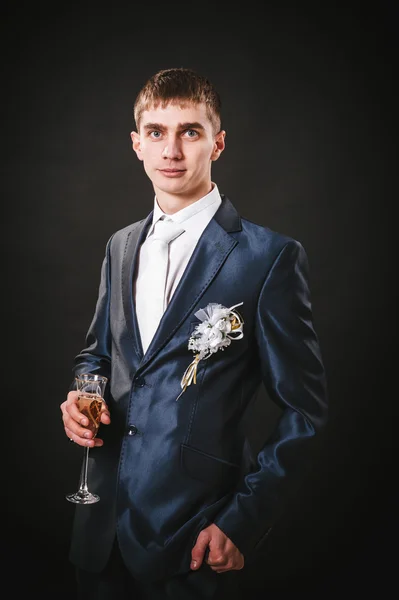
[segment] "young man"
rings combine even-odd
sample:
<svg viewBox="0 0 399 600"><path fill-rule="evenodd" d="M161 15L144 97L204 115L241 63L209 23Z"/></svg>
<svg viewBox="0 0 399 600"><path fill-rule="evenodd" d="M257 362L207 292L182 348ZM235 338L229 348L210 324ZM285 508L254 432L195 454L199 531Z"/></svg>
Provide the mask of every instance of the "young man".
<svg viewBox="0 0 399 600"><path fill-rule="evenodd" d="M70 557L77 569L80 598L131 598L189 600L233 597L243 570L256 555L307 461L316 435L325 424L327 411L325 375L312 317L306 253L299 242L240 217L230 200L221 193L211 178L211 163L219 158L225 147L225 132L221 128L220 99L211 82L187 68L162 70L149 79L136 98L134 114L137 131L131 134L133 147L156 191L153 210L146 218L113 234L107 244L97 304L84 349L76 356L73 375L88 372L105 375L110 380L99 434L94 440L77 405L77 393L72 388L61 408L66 435L77 444L90 447L90 488L102 498L97 504L76 507ZM279 423L250 466L245 459L245 433L242 426L244 411L263 382L271 399L283 410ZM174 228L166 253L167 265L161 269L162 253L155 241L167 227Z"/></svg>

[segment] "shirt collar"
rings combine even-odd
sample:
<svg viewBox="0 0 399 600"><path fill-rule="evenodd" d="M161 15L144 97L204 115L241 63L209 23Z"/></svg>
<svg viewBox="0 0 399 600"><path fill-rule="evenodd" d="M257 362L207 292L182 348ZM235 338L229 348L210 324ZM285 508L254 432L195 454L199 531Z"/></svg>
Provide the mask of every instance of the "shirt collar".
<svg viewBox="0 0 399 600"><path fill-rule="evenodd" d="M186 207L171 215L164 213L160 207L155 196L154 200L154 204L152 224L148 232L148 236L152 234L156 222L163 217L167 218L184 225L185 230L191 230L195 220L194 217L215 203L215 213L221 202L221 197L217 185L212 182L212 190L206 195L200 199Z"/></svg>

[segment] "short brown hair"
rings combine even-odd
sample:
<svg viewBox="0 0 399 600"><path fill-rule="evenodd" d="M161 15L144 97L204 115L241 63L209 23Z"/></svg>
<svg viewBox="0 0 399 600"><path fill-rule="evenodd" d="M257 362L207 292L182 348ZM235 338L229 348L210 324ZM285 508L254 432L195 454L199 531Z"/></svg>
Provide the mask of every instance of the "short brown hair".
<svg viewBox="0 0 399 600"><path fill-rule="evenodd" d="M208 117L212 123L215 133L219 132L221 128L221 101L218 93L211 82L205 77L197 73L191 69L181 67L161 70L152 76L145 84L138 94L134 104L134 119L138 130L143 111L152 107L165 106L170 103L175 103L183 106L187 103L205 103Z"/></svg>

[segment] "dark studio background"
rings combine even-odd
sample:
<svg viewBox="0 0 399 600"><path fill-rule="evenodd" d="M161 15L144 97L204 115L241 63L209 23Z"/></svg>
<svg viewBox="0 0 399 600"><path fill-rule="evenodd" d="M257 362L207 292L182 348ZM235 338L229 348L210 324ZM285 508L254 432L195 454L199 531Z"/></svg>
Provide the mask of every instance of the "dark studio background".
<svg viewBox="0 0 399 600"><path fill-rule="evenodd" d="M144 81L161 67L193 66L213 80L223 97L226 150L213 169L213 179L244 216L301 240L310 260L313 308L329 382L330 422L311 471L283 521L275 526L265 555L248 572L246 598L284 596L294 592L312 597L333 597L342 590L386 592L394 576L394 558L389 549L397 534L394 456L394 405L388 392L395 373L393 358L394 305L393 220L391 213L396 144L394 128L397 33L397 12L389 1L365 9L345 2L343 10L329 4L322 10L296 10L281 3L278 12L269 8L264 15L245 3L244 14L205 5L194 10L182 5L123 10L114 2L103 12L96 3L83 2L78 9L45 8L38 4L9 3L2 13L3 87L3 236L3 340L3 353L6 358L3 427L7 440L3 453L3 487L8 497L2 513L9 585L15 591L39 591L42 597L73 597L73 573L67 558L73 508L63 497L77 487L82 451L66 442L59 408L71 380L72 359L82 347L95 305L102 259L108 237L117 229L146 216L153 206L152 187L130 146L133 99ZM262 394L247 419L254 446L259 442L253 426L262 417L270 428L277 413Z"/></svg>

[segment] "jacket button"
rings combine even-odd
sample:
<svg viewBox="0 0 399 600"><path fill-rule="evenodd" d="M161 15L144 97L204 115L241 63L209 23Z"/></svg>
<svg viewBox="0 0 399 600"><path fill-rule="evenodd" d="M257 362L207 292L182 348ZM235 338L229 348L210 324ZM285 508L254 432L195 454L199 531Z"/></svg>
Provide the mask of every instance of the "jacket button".
<svg viewBox="0 0 399 600"><path fill-rule="evenodd" d="M139 376L137 376L136 378L135 376L134 382L137 387L143 387L145 384L145 379L143 377Z"/></svg>
<svg viewBox="0 0 399 600"><path fill-rule="evenodd" d="M127 435L129 436L133 436L137 434L138 430L136 426L134 425L129 425L127 431Z"/></svg>

